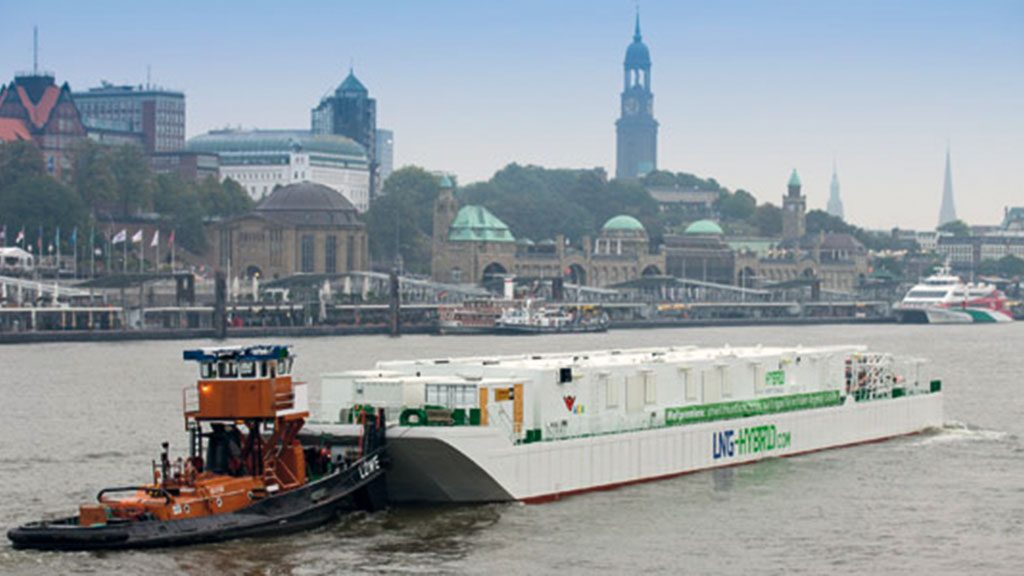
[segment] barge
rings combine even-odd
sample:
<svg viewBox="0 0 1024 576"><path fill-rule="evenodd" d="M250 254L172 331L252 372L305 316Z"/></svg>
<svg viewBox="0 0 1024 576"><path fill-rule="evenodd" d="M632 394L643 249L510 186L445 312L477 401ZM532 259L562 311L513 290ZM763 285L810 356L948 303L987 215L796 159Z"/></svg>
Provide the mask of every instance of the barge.
<svg viewBox="0 0 1024 576"><path fill-rule="evenodd" d="M578 493L676 476L681 474L881 440L917 433L943 425L942 382L925 378L925 361L870 351L861 346L709 348L678 346L664 348L380 362L371 370L326 374L311 392L312 417L306 431L338 442L357 434L360 414L384 410L387 415L390 467L386 480L389 501L399 503L543 502Z"/></svg>

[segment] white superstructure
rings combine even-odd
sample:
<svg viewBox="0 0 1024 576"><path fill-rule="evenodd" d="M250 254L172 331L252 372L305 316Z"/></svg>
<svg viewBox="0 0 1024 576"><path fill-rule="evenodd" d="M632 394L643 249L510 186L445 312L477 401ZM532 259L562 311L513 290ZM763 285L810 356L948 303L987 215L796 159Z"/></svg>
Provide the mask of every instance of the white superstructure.
<svg viewBox="0 0 1024 576"><path fill-rule="evenodd" d="M331 436L355 436L359 412L370 407L385 409L389 417L388 442L393 465L388 474L389 494L393 501L462 502L517 500L542 501L569 494L671 476L694 471L910 434L943 424L940 383L924 380L921 360L902 360L853 346L806 348L669 348L428 360L379 363L373 370L324 375L318 389L312 389L313 423L306 427Z"/></svg>

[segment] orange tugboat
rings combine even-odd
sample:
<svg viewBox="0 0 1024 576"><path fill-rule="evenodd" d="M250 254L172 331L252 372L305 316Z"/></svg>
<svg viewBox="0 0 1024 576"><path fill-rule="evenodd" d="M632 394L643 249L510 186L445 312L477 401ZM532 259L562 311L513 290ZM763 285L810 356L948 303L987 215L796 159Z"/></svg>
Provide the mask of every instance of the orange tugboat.
<svg viewBox="0 0 1024 576"><path fill-rule="evenodd" d="M82 505L77 516L51 521L33 522L8 531L8 536L16 548L79 550L133 548L195 544L248 536L292 532L326 523L342 511L356 508L373 509L384 505L385 421L383 411L361 413L362 433L353 443L331 445L312 436L304 446L297 437L309 413L305 384L292 381L291 370L294 357L287 346L272 345L193 350L184 352L184 359L199 363L200 379L183 390L184 418L190 441L189 458L171 461L166 441L159 462L153 461L152 482L141 486L110 488L100 491L95 504Z"/></svg>

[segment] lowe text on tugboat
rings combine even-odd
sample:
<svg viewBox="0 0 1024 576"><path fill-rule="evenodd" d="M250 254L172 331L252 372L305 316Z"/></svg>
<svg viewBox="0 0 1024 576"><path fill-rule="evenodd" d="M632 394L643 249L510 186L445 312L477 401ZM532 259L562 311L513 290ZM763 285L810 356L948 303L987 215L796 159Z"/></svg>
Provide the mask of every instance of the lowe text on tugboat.
<svg viewBox="0 0 1024 576"><path fill-rule="evenodd" d="M292 380L291 369L294 356L286 346L272 345L193 350L184 352L184 358L199 363L200 379L183 390L185 424L190 438L189 458L171 461L166 441L159 462L153 462L152 482L138 486L107 488L98 493L98 503L81 505L78 515L50 521L31 522L7 532L15 548L78 550L134 548L194 544L247 536L270 535L300 530L327 522L346 509L379 507L385 502L380 479L385 471L385 432L383 412L363 411L358 418L359 431L342 443L326 444L316 438L305 446L297 439L308 415L306 385Z"/></svg>

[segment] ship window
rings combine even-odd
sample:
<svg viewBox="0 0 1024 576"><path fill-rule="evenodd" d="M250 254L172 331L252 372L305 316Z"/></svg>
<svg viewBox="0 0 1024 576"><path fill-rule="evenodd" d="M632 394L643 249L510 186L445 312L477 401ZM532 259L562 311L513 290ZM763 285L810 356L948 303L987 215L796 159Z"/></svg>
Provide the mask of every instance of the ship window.
<svg viewBox="0 0 1024 576"><path fill-rule="evenodd" d="M559 368L559 383L565 383L572 382L573 378L572 373L572 368L570 367Z"/></svg>
<svg viewBox="0 0 1024 576"><path fill-rule="evenodd" d="M267 362L263 361L265 362L260 362L260 376L264 378L268 377L268 371Z"/></svg>
<svg viewBox="0 0 1024 576"><path fill-rule="evenodd" d="M243 362L239 363L239 373L240 377L245 378L252 378L256 376L256 366L254 362L248 361L250 362Z"/></svg>
<svg viewBox="0 0 1024 576"><path fill-rule="evenodd" d="M237 377L237 364L233 362L219 362L218 365L218 371L219 377L224 378L233 378Z"/></svg>
<svg viewBox="0 0 1024 576"><path fill-rule="evenodd" d="M200 364L200 378L207 379L215 377L214 363L209 362L205 362Z"/></svg>

